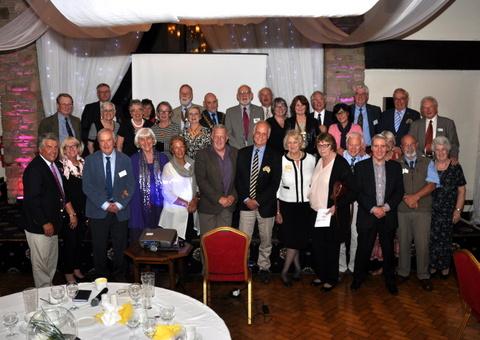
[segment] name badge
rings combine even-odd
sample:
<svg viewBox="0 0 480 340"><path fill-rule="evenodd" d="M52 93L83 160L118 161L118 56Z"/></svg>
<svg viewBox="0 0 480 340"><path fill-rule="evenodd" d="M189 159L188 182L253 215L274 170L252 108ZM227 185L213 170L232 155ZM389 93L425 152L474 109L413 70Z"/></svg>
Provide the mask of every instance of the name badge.
<svg viewBox="0 0 480 340"><path fill-rule="evenodd" d="M439 132L443 132L445 130L442 128L437 128L438 133Z"/></svg>
<svg viewBox="0 0 480 340"><path fill-rule="evenodd" d="M405 168L402 169L402 174L408 174L409 172L409 170Z"/></svg>
<svg viewBox="0 0 480 340"><path fill-rule="evenodd" d="M184 166L184 167L187 171L191 166L191 164L187 162L186 162Z"/></svg>
<svg viewBox="0 0 480 340"><path fill-rule="evenodd" d="M378 120L374 120L373 123L373 125L377 125L378 124Z"/></svg>
<svg viewBox="0 0 480 340"><path fill-rule="evenodd" d="M253 120L254 124L258 123L261 119L262 118L254 118Z"/></svg>
<svg viewBox="0 0 480 340"><path fill-rule="evenodd" d="M121 170L123 171L119 172L119 174L118 174L120 178L121 178L127 175L127 174L126 170Z"/></svg>

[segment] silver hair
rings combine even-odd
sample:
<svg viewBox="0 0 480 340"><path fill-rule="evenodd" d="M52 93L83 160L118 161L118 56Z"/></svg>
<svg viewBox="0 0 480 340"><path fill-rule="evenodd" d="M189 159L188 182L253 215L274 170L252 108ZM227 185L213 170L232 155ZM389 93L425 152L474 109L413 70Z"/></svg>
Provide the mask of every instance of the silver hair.
<svg viewBox="0 0 480 340"><path fill-rule="evenodd" d="M357 90L361 89L365 90L366 94L369 95L369 89L366 85L362 84L358 84L358 85L353 86L353 88L352 88L355 94Z"/></svg>
<svg viewBox="0 0 480 340"><path fill-rule="evenodd" d="M225 125L221 124L217 124L213 126L211 134L213 138L214 130L221 129L225 130L227 137L228 135L228 130Z"/></svg>
<svg viewBox="0 0 480 340"><path fill-rule="evenodd" d="M382 135L386 137L387 141L393 142L394 147L396 144L395 136L392 132L388 130L385 130L381 132Z"/></svg>
<svg viewBox="0 0 480 340"><path fill-rule="evenodd" d="M52 133L48 132L50 133L45 133L39 136L38 139L37 144L39 149L44 147L45 145L45 141L48 140L52 140L57 142L58 145L59 141L59 140L57 136L53 133Z"/></svg>
<svg viewBox="0 0 480 340"><path fill-rule="evenodd" d="M359 138L361 142L362 146L364 143L363 134L358 132L349 132L346 137L346 144L348 144L349 139L354 138Z"/></svg>
<svg viewBox="0 0 480 340"><path fill-rule="evenodd" d="M444 136L437 136L432 142L432 150L435 152L437 146L444 145L448 152L450 152L451 148L451 144L448 138Z"/></svg>
<svg viewBox="0 0 480 340"><path fill-rule="evenodd" d="M106 110L105 106L107 105L111 105L113 108L114 112L116 112L116 109L115 104L109 101L104 101L106 102L101 102L100 105L100 111L102 112Z"/></svg>
<svg viewBox="0 0 480 340"><path fill-rule="evenodd" d="M324 101L325 101L325 94L321 91L317 90L313 92L310 97L310 102L312 102L314 95L319 94L320 94Z"/></svg>
<svg viewBox="0 0 480 340"><path fill-rule="evenodd" d="M140 128L136 133L134 138L134 142L135 146L139 148L140 147L139 140L139 139L144 138L152 138L154 146L157 142L156 137L152 129L150 128Z"/></svg>
<svg viewBox="0 0 480 340"><path fill-rule="evenodd" d="M438 101L432 96L427 96L423 98L422 97L421 103L421 107L425 101L429 101L433 103L435 107L438 107Z"/></svg>

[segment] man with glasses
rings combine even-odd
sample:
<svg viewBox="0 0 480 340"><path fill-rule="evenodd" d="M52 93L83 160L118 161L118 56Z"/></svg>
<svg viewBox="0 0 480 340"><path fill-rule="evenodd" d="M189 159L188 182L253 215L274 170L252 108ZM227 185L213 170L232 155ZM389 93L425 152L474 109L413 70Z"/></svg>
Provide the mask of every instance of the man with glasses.
<svg viewBox="0 0 480 340"><path fill-rule="evenodd" d="M200 105L192 103L193 99L193 91L192 87L188 84L182 84L179 89L179 97L180 105L173 109L172 116L172 121L179 125L182 130L187 123L188 126L188 111L190 107L194 106L198 107L200 112L201 112L205 109Z"/></svg>
<svg viewBox="0 0 480 340"><path fill-rule="evenodd" d="M43 119L39 124L38 133L39 136L47 133L53 133L58 139L60 144L67 137L71 136L79 139L81 135L81 124L80 119L72 115L73 109L73 98L68 93L61 93L56 97L57 109L57 113Z"/></svg>
<svg viewBox="0 0 480 340"><path fill-rule="evenodd" d="M225 126L227 128L230 140L230 145L238 149L248 146L253 145L253 126L264 119L264 113L261 107L250 103L253 99L253 94L250 87L247 85L242 85L238 88L237 95L237 99L239 104L226 110Z"/></svg>

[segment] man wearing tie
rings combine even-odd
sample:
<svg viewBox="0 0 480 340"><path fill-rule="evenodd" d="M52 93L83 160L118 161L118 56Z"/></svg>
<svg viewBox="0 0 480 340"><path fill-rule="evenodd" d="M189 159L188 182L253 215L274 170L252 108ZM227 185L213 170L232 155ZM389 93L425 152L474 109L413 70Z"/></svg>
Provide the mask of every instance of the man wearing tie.
<svg viewBox="0 0 480 340"><path fill-rule="evenodd" d="M199 111L201 112L205 109L200 105L192 103L193 97L193 90L191 86L187 84L182 84L179 89L179 96L180 106L173 109L172 117L171 120L179 125L182 129L188 122L188 116L187 114L188 110L191 106L195 106L199 107Z"/></svg>
<svg viewBox="0 0 480 340"><path fill-rule="evenodd" d="M237 99L239 104L226 110L225 125L228 131L230 145L238 149L248 146L253 145L253 126L260 121L264 119L264 113L261 107L250 103L254 97L250 87L247 85L242 85L238 88L237 95Z"/></svg>
<svg viewBox="0 0 480 340"><path fill-rule="evenodd" d="M127 230L129 215L129 204L135 188L135 182L132 171L131 162L128 156L114 150L115 140L113 132L107 129L102 129L97 134L100 150L86 158L83 173L83 191L87 197L86 206L86 215L89 219L92 236L92 242L94 265L97 276L107 276L107 250L108 238L110 234L113 247L113 273L112 278L117 281L124 281L125 269L123 253L127 245Z"/></svg>
<svg viewBox="0 0 480 340"><path fill-rule="evenodd" d="M258 98L261 104L261 106L264 112L264 120L266 120L271 117L273 116L272 108L273 100L273 93L271 89L267 87L263 87L258 93Z"/></svg>
<svg viewBox="0 0 480 340"><path fill-rule="evenodd" d="M216 110L218 110L218 101L216 96L212 93L207 93L204 98L203 104L206 109L202 112L202 116L200 120L200 124L205 127L212 131L214 126L220 124L224 124L225 114Z"/></svg>
<svg viewBox="0 0 480 340"><path fill-rule="evenodd" d="M61 175L55 163L58 155L58 139L52 132L39 136L39 155L33 158L25 170L23 176L24 196L23 207L26 223L25 232L30 251L33 277L36 287L47 287L51 285L56 271L58 256L58 234L62 228L64 212L68 213L70 221L70 226L75 227L78 223L75 212L70 202L66 202Z"/></svg>
<svg viewBox="0 0 480 340"><path fill-rule="evenodd" d="M260 239L259 254L257 263L259 267L260 280L265 283L270 282L270 256L272 248L272 233L277 206L276 194L280 182L282 169L281 166L281 155L271 148L266 145L268 139L270 134L270 125L264 121L259 121L253 128L253 137L254 145L249 146L242 149L238 152L237 165L236 185L238 197L240 204L240 212L239 229L252 237L256 220L258 224Z"/></svg>
<svg viewBox="0 0 480 340"><path fill-rule="evenodd" d="M381 112L380 108L377 106L371 105L367 103L369 98L369 88L365 85L357 85L353 87L354 95L354 103L350 107L350 113L349 117L350 121L359 125L362 127L364 141L368 151L370 149L372 137L378 132L381 132L378 128Z"/></svg>
<svg viewBox="0 0 480 340"><path fill-rule="evenodd" d="M340 245L339 270L342 275L348 270L353 273L354 271L355 256L357 247L357 237L358 237L356 220L358 211L358 202L355 201L352 205L352 210L351 233L350 242L345 242ZM354 165L361 161L370 158L369 154L361 153L364 148L363 138L361 133L355 132L351 132L347 134L346 140L347 148L343 153L343 156L350 165L353 173L354 171ZM347 251L349 255L349 259L347 263Z"/></svg>
<svg viewBox="0 0 480 340"><path fill-rule="evenodd" d="M408 133L413 136L417 141L418 145L417 150L418 154L424 154L431 158L432 156L432 140L438 136L443 136L447 137L451 144L450 157L454 163L458 162L459 144L456 128L454 121L448 118L439 116L438 113L438 102L434 97L429 96L422 98L421 105L421 113L423 118L413 122Z"/></svg>
<svg viewBox="0 0 480 340"><path fill-rule="evenodd" d="M313 118L315 118L319 123L320 133L327 133L329 127L334 121L333 112L325 110L326 102L323 92L319 91L314 91L311 96L310 100L314 110L312 113Z"/></svg>
<svg viewBox="0 0 480 340"><path fill-rule="evenodd" d="M74 137L81 140L81 124L80 119L72 115L73 109L73 99L68 93L61 93L56 97L57 109L57 113L43 119L40 123L38 129L38 136L48 133L53 133L58 139L61 144L66 137Z"/></svg>

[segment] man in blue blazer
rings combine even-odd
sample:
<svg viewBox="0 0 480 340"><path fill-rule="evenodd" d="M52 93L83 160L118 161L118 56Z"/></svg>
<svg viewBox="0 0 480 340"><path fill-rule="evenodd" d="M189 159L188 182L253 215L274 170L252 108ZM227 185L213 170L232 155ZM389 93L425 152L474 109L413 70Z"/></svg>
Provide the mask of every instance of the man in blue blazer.
<svg viewBox="0 0 480 340"><path fill-rule="evenodd" d="M112 278L117 281L124 281L125 267L123 253L127 246L127 237L129 213L128 206L135 188L135 182L129 157L114 150L115 140L113 132L107 129L103 129L98 132L97 138L99 143L100 150L86 158L83 174L83 191L87 197L86 206L86 215L90 220L90 225L92 236L92 245L95 270L97 276L108 276L107 265L107 248L109 233L112 243L114 252Z"/></svg>
<svg viewBox="0 0 480 340"><path fill-rule="evenodd" d="M363 131L363 135L366 147L370 150L371 140L375 134L380 133L379 126L381 111L380 107L368 104L369 94L369 88L365 85L357 85L353 87L354 93L354 103L350 107L350 111L349 120L354 123L361 125Z"/></svg>
<svg viewBox="0 0 480 340"><path fill-rule="evenodd" d="M394 108L386 110L381 114L378 132L381 132L385 130L391 131L395 136L396 142L396 146L400 148L401 140L408 132L412 123L420 118L420 114L419 112L408 107L409 95L405 89L401 88L395 89L393 94Z"/></svg>

